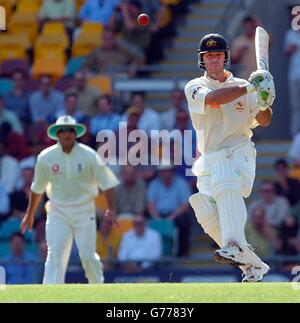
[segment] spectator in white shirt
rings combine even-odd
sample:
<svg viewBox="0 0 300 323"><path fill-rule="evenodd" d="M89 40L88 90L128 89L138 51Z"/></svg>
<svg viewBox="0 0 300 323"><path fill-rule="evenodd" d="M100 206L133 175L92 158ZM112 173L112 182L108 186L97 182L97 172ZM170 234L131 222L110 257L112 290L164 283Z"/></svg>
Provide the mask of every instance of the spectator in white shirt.
<svg viewBox="0 0 300 323"><path fill-rule="evenodd" d="M272 226L276 229L278 229L282 223L290 214L290 206L288 201L285 197L277 196L274 183L270 181L264 181L261 186L261 198L252 202L249 206L249 215L253 214L253 210L258 207L264 208L266 212L266 219L268 224Z"/></svg>
<svg viewBox="0 0 300 323"><path fill-rule="evenodd" d="M145 93L138 92L133 94L131 102L132 107L134 107L138 109L141 113L140 118L138 124L138 129L143 130L149 135L151 134L151 130L160 130L161 128L161 122L160 117L158 113L151 109L146 107L145 97ZM125 113L122 119L126 122L128 121L128 115L129 114Z"/></svg>
<svg viewBox="0 0 300 323"><path fill-rule="evenodd" d="M133 220L133 229L125 233L121 241L119 250L118 257L120 261L125 262L124 270L131 271L138 271L144 268L150 267L152 262L156 260L159 260L162 254L162 242L161 237L159 233L147 227L146 220L143 215L136 215Z"/></svg>
<svg viewBox="0 0 300 323"><path fill-rule="evenodd" d="M0 143L0 181L4 187L7 193L11 193L14 191L19 175L19 168L18 161L14 158L6 154L5 150L5 146L3 142L1 140Z"/></svg>

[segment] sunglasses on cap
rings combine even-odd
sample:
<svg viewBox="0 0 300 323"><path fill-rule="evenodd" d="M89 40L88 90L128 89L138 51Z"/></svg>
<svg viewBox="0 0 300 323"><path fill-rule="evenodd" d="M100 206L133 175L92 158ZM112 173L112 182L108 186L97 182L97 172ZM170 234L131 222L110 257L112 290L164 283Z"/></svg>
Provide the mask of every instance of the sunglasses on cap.
<svg viewBox="0 0 300 323"><path fill-rule="evenodd" d="M57 134L62 133L76 133L76 132L75 128L71 127L62 127L57 130Z"/></svg>

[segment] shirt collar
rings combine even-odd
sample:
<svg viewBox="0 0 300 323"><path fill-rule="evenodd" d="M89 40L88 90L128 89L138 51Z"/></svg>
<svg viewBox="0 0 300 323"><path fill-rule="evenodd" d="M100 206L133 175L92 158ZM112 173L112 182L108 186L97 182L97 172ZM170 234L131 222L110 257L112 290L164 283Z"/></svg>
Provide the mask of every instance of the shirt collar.
<svg viewBox="0 0 300 323"><path fill-rule="evenodd" d="M73 154L77 149L79 144L78 143L77 141L76 141L74 146L70 153L68 154L69 156ZM59 141L58 140L57 145L59 148L62 154L65 154L63 151L62 147Z"/></svg>
<svg viewBox="0 0 300 323"><path fill-rule="evenodd" d="M233 77L232 73L226 70L225 69L226 80L223 82L217 81L219 80L212 79L212 78L208 76L207 72L205 72L204 76L208 81L210 83L215 86L220 87L218 86L223 86L232 80Z"/></svg>

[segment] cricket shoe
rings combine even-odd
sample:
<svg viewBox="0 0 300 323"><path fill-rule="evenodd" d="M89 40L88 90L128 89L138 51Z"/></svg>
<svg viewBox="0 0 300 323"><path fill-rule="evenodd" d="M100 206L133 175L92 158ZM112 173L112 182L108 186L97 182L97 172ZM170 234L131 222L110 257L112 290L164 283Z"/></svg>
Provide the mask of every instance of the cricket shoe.
<svg viewBox="0 0 300 323"><path fill-rule="evenodd" d="M268 265L262 262L260 269L251 265L244 266L241 268L243 272L243 277L242 282L261 282L266 274L269 272L270 268Z"/></svg>
<svg viewBox="0 0 300 323"><path fill-rule="evenodd" d="M215 261L224 264L228 264L237 267L242 266L247 264L243 250L234 242L230 242L224 247L215 251L213 258Z"/></svg>

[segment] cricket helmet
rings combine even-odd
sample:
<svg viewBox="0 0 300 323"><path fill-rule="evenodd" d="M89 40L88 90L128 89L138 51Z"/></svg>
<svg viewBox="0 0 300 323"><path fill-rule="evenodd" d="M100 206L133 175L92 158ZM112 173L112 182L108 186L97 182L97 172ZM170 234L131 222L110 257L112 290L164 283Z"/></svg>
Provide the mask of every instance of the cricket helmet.
<svg viewBox="0 0 300 323"><path fill-rule="evenodd" d="M204 36L201 40L199 44L198 55L198 65L200 69L205 69L205 68L203 60L203 54L211 52L224 52L225 54L225 58L224 65L227 65L230 61L230 51L226 41L224 37L218 34L214 33L215 34L209 34Z"/></svg>

